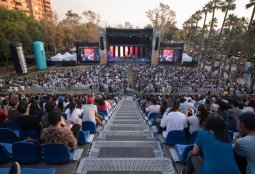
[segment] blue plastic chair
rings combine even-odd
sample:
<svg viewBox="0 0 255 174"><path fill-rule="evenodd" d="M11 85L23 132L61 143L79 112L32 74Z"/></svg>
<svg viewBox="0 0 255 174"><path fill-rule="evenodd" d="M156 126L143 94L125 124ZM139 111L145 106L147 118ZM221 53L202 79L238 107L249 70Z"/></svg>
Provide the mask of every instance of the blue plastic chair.
<svg viewBox="0 0 255 174"><path fill-rule="evenodd" d="M49 164L64 164L69 163L72 159L75 152L75 150L71 151L65 144L45 144L43 145L44 157L44 161Z"/></svg>
<svg viewBox="0 0 255 174"><path fill-rule="evenodd" d="M82 130L85 131L89 131L91 135L92 134L96 133L97 128L94 122L90 121L83 121L82 124Z"/></svg>
<svg viewBox="0 0 255 174"><path fill-rule="evenodd" d="M0 128L0 143L13 143L19 141L19 137L16 135L15 131L7 128Z"/></svg>
<svg viewBox="0 0 255 174"><path fill-rule="evenodd" d="M0 168L0 173L3 174L9 174L9 172L10 168Z"/></svg>
<svg viewBox="0 0 255 174"><path fill-rule="evenodd" d="M79 146L80 145L83 145L87 143L88 141L89 135L90 137L90 132L88 131L84 131L82 129L79 133L77 142Z"/></svg>
<svg viewBox="0 0 255 174"><path fill-rule="evenodd" d="M193 131L190 136L189 140L189 144L194 144L197 136L199 132L199 130L195 130L197 131Z"/></svg>
<svg viewBox="0 0 255 174"><path fill-rule="evenodd" d="M179 158L181 163L185 165L186 163L189 152L193 150L194 144L186 145L180 144L176 144L175 147L175 149Z"/></svg>
<svg viewBox="0 0 255 174"><path fill-rule="evenodd" d="M186 139L185 132L181 130L175 130L171 131L168 133L166 138L165 139L165 144L169 145L182 144L186 144Z"/></svg>
<svg viewBox="0 0 255 174"><path fill-rule="evenodd" d="M54 174L56 173L56 169L54 168L24 168L21 170L21 174Z"/></svg>
<svg viewBox="0 0 255 174"><path fill-rule="evenodd" d="M31 130L26 131L22 130L20 130L20 139L22 140L29 139L27 138L35 140L39 142L40 142L40 136L38 132L36 131L31 129Z"/></svg>
<svg viewBox="0 0 255 174"><path fill-rule="evenodd" d="M18 162L20 163L29 164L36 163L40 162L41 158L41 151L40 147L36 147L38 146L30 142L24 141L19 141L21 142L17 142L12 145L12 154L13 160Z"/></svg>
<svg viewBox="0 0 255 174"><path fill-rule="evenodd" d="M12 152L10 151L12 151L11 146L11 144L9 144L1 143L0 146L0 163L10 162L9 161L11 160L11 156Z"/></svg>
<svg viewBox="0 0 255 174"><path fill-rule="evenodd" d="M158 114L159 113L150 113L148 116L148 120L149 120L154 119L159 117ZM152 120L152 121L153 121L154 120Z"/></svg>
<svg viewBox="0 0 255 174"><path fill-rule="evenodd" d="M20 130L19 126L17 122L13 120L8 120L6 125L6 129L7 128L14 130Z"/></svg>
<svg viewBox="0 0 255 174"><path fill-rule="evenodd" d="M104 117L104 119L107 115L108 117L108 112L105 110L98 110L98 114Z"/></svg>

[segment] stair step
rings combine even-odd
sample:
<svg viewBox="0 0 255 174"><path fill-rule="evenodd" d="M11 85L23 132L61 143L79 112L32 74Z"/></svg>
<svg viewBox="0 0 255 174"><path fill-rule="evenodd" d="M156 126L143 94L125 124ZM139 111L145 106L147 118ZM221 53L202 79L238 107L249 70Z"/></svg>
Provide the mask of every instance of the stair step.
<svg viewBox="0 0 255 174"><path fill-rule="evenodd" d="M99 173L104 174L108 173L109 174L129 174L133 173L138 174L176 174L174 167L171 160L169 159L152 159L136 158L130 159L116 158L112 159L112 158L97 159L87 158L88 159L83 159L81 160L77 169L75 173L78 174L94 174Z"/></svg>

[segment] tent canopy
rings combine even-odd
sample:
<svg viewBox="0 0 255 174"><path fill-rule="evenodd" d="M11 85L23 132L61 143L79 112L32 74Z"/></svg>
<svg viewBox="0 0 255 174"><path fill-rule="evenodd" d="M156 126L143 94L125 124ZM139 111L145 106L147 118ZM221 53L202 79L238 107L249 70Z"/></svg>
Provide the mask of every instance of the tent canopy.
<svg viewBox="0 0 255 174"><path fill-rule="evenodd" d="M190 57L187 53L183 53L182 58L182 63L185 62L192 62L192 57Z"/></svg>

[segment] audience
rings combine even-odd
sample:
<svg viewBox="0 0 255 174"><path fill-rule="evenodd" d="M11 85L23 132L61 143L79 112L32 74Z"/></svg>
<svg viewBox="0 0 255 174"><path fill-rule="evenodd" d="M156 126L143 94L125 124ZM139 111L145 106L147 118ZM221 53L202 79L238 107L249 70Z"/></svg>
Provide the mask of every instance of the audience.
<svg viewBox="0 0 255 174"><path fill-rule="evenodd" d="M245 112L240 115L239 114L238 125L238 129L242 136L236 140L234 143L234 148L238 155L242 156L243 158L244 156L247 161L246 174L254 174L255 172L255 114L252 112Z"/></svg>
<svg viewBox="0 0 255 174"><path fill-rule="evenodd" d="M198 174L199 173L213 174L218 173L224 173L239 174L240 171L235 161L233 153L232 145L228 134L226 130L225 122L223 118L217 114L213 112L206 120L204 125L205 129L200 131L197 136L195 144L191 155L189 153L188 162L185 169L184 167L181 174L192 174L194 170L194 172Z"/></svg>

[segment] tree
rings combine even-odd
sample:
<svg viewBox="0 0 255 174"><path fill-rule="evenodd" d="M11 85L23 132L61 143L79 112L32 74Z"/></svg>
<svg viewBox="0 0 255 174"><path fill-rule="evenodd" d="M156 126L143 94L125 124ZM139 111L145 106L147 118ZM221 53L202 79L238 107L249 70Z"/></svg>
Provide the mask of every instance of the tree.
<svg viewBox="0 0 255 174"><path fill-rule="evenodd" d="M219 8L219 3L220 5L221 0L212 0L211 3L213 4L212 9L212 16L210 24L210 28L208 36L208 40L210 43L210 39L212 32L212 31L215 26L214 22L215 20L215 13L218 8Z"/></svg>
<svg viewBox="0 0 255 174"><path fill-rule="evenodd" d="M100 21L100 15L95 13L96 12L94 12L90 10L83 12L83 15L87 18L90 23L98 25L98 24Z"/></svg>
<svg viewBox="0 0 255 174"><path fill-rule="evenodd" d="M58 29L63 31L61 37L59 37L64 39L62 40L64 44L65 49L68 50L74 47L74 42L80 39L78 36L79 36L78 29L79 28L81 24L80 23L81 18L77 13L73 13L70 9L66 14L66 18L59 22Z"/></svg>
<svg viewBox="0 0 255 174"><path fill-rule="evenodd" d="M10 55L9 48L9 44L12 42L17 41L22 43L23 45L25 55L26 54L31 54L33 53L32 48L32 42L36 40L40 40L42 35L41 33L42 27L42 26L39 21L36 20L32 17L27 16L24 12L20 11L13 10L9 10L4 8L0 8L0 56L5 57L11 56Z"/></svg>
<svg viewBox="0 0 255 174"><path fill-rule="evenodd" d="M47 49L53 50L54 54L56 54L59 49L59 46L57 45L62 45L56 42L61 39L58 37L57 36L59 32L58 31L58 17L56 13L54 12L53 11L50 17L46 17L40 21L43 27L43 40L46 46L46 51L50 51Z"/></svg>
<svg viewBox="0 0 255 174"><path fill-rule="evenodd" d="M248 58L252 42L253 38L252 37L252 26L254 18L255 12L255 0L250 0L250 1L247 5L246 3L246 7L245 5L246 9L253 8L250 20L248 27L248 28L247 32L246 37L248 41L246 45L247 45L246 50L243 51L246 53L246 58Z"/></svg>
<svg viewBox="0 0 255 174"><path fill-rule="evenodd" d="M153 27L161 31L161 34L164 35L164 33L165 25L170 22L171 23L175 23L175 21L176 15L174 11L170 9L169 5L161 3L160 2L159 7L158 7L152 10L150 10L146 12L147 16L151 22L153 26Z"/></svg>
<svg viewBox="0 0 255 174"><path fill-rule="evenodd" d="M234 4L235 0L225 0L225 2L221 2L220 5L220 7L223 13L224 11L225 13L222 25L219 36L219 40L221 38L223 31L225 22L229 11L235 10L236 8L236 4Z"/></svg>

